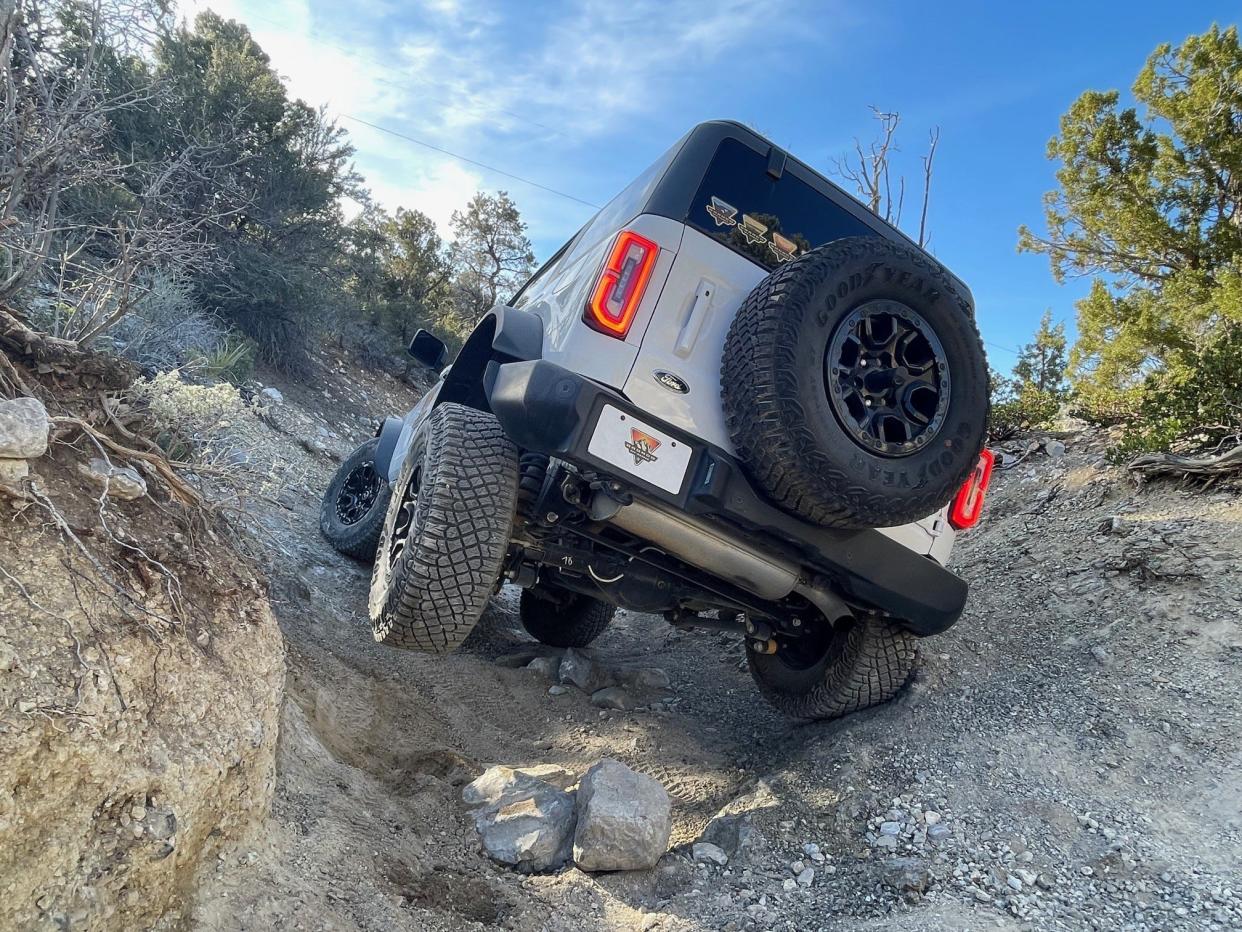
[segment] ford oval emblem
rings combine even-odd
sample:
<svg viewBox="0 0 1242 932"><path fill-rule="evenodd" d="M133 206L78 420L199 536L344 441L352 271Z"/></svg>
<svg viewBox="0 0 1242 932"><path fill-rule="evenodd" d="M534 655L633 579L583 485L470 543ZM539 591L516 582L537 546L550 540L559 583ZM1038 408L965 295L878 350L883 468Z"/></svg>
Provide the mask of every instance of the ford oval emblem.
<svg viewBox="0 0 1242 932"><path fill-rule="evenodd" d="M654 370L653 375L657 382L669 390L681 394L686 394L690 391L688 384L678 376L670 372L663 370Z"/></svg>

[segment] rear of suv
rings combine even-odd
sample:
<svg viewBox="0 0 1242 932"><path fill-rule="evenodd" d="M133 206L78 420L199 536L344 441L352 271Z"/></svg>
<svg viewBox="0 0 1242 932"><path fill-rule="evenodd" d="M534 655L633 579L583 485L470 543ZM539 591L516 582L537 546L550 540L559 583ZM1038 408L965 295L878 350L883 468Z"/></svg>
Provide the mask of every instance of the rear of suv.
<svg viewBox="0 0 1242 932"><path fill-rule="evenodd" d="M434 388L403 418L393 417L343 465L325 495L320 525L338 550L375 561L370 606L375 638L395 646L446 652L462 643L503 581L522 586L521 621L536 639L560 647L585 647L606 628L616 607L663 614L672 624L732 630L745 639L750 669L763 695L783 712L802 718L830 718L885 700L901 688L914 666L916 639L944 631L963 612L967 585L945 567L956 532L977 522L992 465L984 446L989 378L968 289L934 259L813 170L738 123L714 122L697 126L585 225L510 301L486 314ZM443 343L422 331L410 346L415 357L437 369L446 362Z"/></svg>

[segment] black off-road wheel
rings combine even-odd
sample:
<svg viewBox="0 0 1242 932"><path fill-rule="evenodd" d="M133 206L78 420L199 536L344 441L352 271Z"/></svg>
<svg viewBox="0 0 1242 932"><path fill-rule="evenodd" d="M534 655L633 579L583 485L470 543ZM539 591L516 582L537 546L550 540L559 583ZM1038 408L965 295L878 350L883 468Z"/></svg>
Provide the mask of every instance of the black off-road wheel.
<svg viewBox="0 0 1242 932"><path fill-rule="evenodd" d="M329 485L321 502L320 519L321 532L335 550L365 563L374 559L391 494L387 481L375 470L374 458L378 440L372 439L358 447L340 466Z"/></svg>
<svg viewBox="0 0 1242 932"><path fill-rule="evenodd" d="M519 614L522 625L529 634L543 644L563 648L585 648L602 634L610 623L615 613L615 606L585 595L551 588L538 587L523 589L519 605Z"/></svg>
<svg viewBox="0 0 1242 932"><path fill-rule="evenodd" d="M747 655L750 672L764 698L782 713L798 719L821 720L837 718L887 701L897 695L910 678L917 657L916 637L880 618L864 618L843 627L822 626L796 638L778 639L778 650L771 654L758 653L748 645Z"/></svg>
<svg viewBox="0 0 1242 932"><path fill-rule="evenodd" d="M876 236L837 240L777 269L756 287L739 309L727 336L722 365L723 400L730 437L751 475L777 505L817 524L856 528L895 526L924 518L947 504L975 467L984 442L989 408L988 368L970 306L946 271L919 251Z"/></svg>
<svg viewBox="0 0 1242 932"><path fill-rule="evenodd" d="M394 489L373 571L369 608L374 638L387 645L433 653L450 652L464 641L481 616L497 584L512 531L518 480L518 451L492 414L447 402L437 407L416 437Z"/></svg>

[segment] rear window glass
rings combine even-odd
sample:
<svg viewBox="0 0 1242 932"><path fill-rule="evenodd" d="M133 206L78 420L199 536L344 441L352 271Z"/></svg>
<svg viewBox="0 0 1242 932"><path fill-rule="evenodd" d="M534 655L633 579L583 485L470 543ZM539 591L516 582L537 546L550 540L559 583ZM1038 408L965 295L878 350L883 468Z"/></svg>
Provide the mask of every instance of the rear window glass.
<svg viewBox="0 0 1242 932"><path fill-rule="evenodd" d="M737 139L725 139L720 143L691 206L688 222L704 233L770 269L828 242L848 236L877 235L872 228L786 170L778 181L767 174L767 158Z"/></svg>

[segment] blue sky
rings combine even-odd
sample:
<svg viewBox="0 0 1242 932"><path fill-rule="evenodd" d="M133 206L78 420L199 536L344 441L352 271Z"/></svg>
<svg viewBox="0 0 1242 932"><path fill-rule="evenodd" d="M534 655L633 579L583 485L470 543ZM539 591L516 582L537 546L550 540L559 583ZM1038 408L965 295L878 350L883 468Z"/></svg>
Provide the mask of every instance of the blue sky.
<svg viewBox="0 0 1242 932"><path fill-rule="evenodd" d="M1017 226L1042 226L1041 196L1055 181L1044 149L1069 103L1086 88L1126 90L1155 45L1237 20L1237 2L944 2L696 0L674 3L653 0L505 3L470 0L354 0L181 0L183 15L210 8L248 24L296 95L326 108L352 134L359 169L385 207L418 207L443 226L477 188L508 190L524 213L540 260L556 249L592 212L590 208L373 129L358 120L382 126L602 205L695 122L722 117L745 121L820 170L874 132L869 104L902 113L898 166L915 184L928 130L941 127L930 210L931 250L972 286L992 365L1007 371L1046 307L1072 327L1074 300L1085 292L1085 283L1054 284L1045 257L1016 254ZM917 211L907 206L907 227L917 223Z"/></svg>

